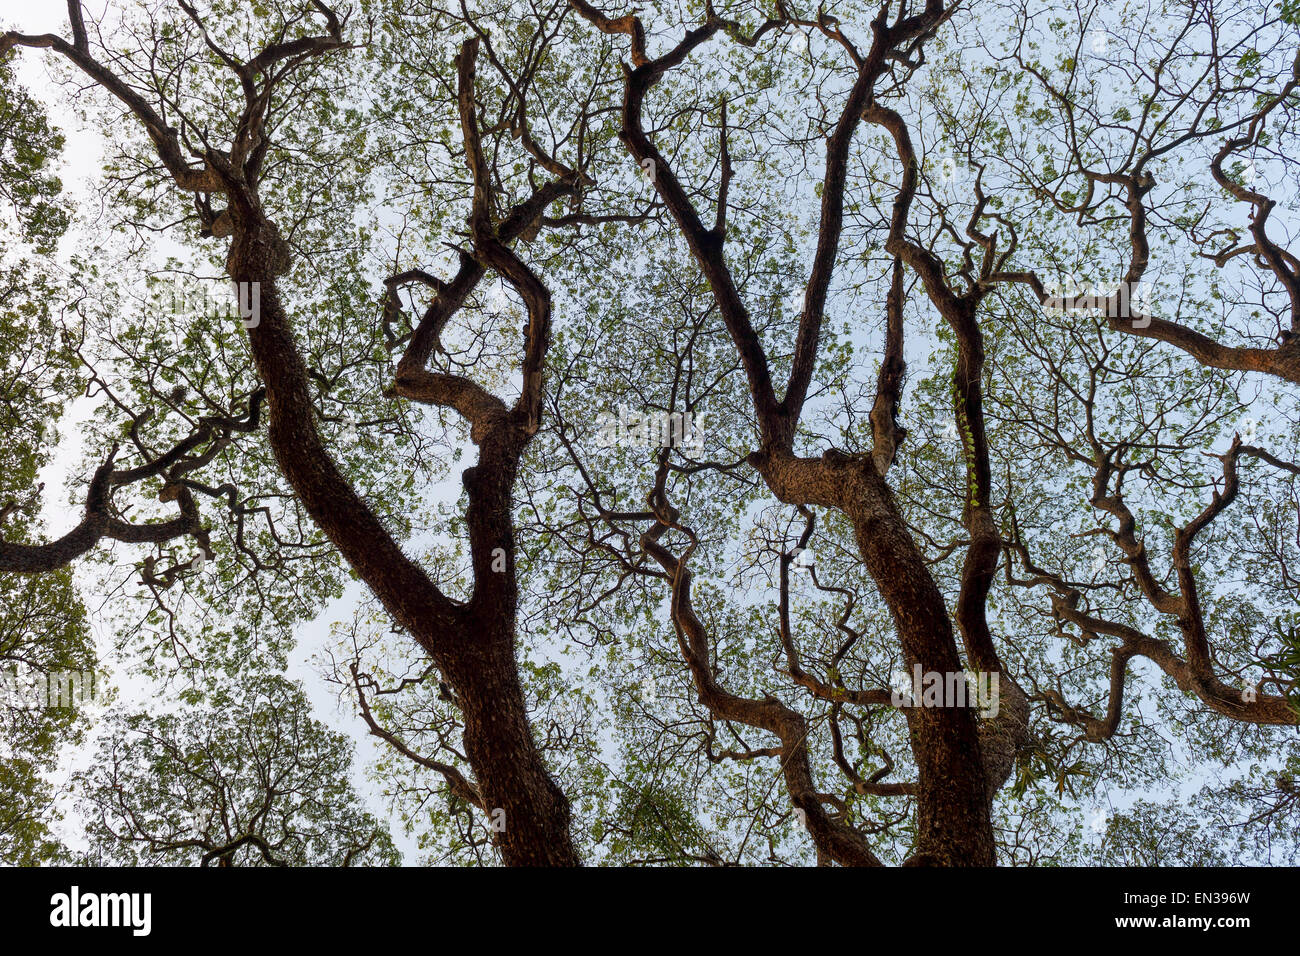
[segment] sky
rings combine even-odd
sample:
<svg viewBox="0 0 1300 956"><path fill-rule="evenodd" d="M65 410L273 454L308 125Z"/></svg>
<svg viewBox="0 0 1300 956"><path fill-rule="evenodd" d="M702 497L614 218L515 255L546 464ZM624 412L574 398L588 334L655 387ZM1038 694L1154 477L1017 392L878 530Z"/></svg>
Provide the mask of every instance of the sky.
<svg viewBox="0 0 1300 956"><path fill-rule="evenodd" d="M342 598L329 602L316 619L300 627L288 675L303 683L321 721L356 741L355 784L373 813L382 818L389 817L375 785L365 777L364 769L381 751L350 708L340 709L333 689L325 683L311 663L313 657L330 643L331 623L350 621L362 598L362 585L350 581ZM39 51L22 51L16 58L18 76L32 94L44 102L53 123L67 136L59 170L72 206L93 208L96 184L105 150L99 131L81 123L66 102L65 92L52 81L48 70L49 56ZM58 505L68 499L64 490L75 477L71 465L81 459L77 423L87 419L93 405L84 399L66 412L61 429L64 439L58 455L42 475L48 489L45 516L47 534L59 535L79 517ZM35 4L29 0L0 0L0 24L28 33L67 32L65 5L51 0ZM157 699L151 684L118 668L114 674L123 705L152 706ZM446 482L428 488L429 497L443 500L454 499L460 488L455 469ZM417 861L414 840L404 835L398 822L390 819L392 836L410 863ZM84 226L74 223L60 250L64 255L88 241ZM88 745L68 755L65 774L86 763L93 752L93 737ZM96 632L102 658L113 659L110 635ZM70 844L77 846L75 815L63 831ZM1154 666L1142 661L1136 668L1148 679L1156 674ZM918 369L923 363L921 355L909 356L909 364ZM96 14L105 3L92 1L88 6Z"/></svg>

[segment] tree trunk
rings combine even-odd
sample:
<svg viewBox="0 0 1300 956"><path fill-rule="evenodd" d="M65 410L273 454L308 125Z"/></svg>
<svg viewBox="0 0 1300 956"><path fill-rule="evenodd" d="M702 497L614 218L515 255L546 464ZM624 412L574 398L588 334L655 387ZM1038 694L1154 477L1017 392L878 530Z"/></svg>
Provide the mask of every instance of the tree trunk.
<svg viewBox="0 0 1300 956"><path fill-rule="evenodd" d="M570 837L568 801L549 776L532 737L515 658L514 634L516 595L510 492L522 443L505 439L484 441L479 465L465 473L471 504L468 516L476 575L474 600L466 606L448 599L405 553L339 470L320 441L307 373L276 286L276 275L284 271L287 256L275 226L248 209L240 210L228 262L229 275L237 283L258 283L258 313L248 332L254 361L267 390L268 439L281 470L310 515L395 619L432 657L459 698L465 719L464 748L491 823L492 810L504 810L504 829L494 834L507 865L576 865L579 861ZM504 549L505 570L492 567L494 545Z"/></svg>

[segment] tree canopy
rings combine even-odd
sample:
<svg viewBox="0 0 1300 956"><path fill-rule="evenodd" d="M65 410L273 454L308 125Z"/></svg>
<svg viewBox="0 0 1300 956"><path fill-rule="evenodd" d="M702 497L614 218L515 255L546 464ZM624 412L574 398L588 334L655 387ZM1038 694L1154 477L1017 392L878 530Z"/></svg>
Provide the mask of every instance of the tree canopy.
<svg viewBox="0 0 1300 956"><path fill-rule="evenodd" d="M1292 250L1300 183L1300 4L1207 0L822 3L662 0L638 8L555 2L133 0L95 14L73 0L60 33L0 32L0 654L15 673L97 669L101 658L153 696L95 711L14 708L5 729L3 859L315 866L395 862L397 844L353 786L352 739L324 726L290 666L300 652L381 755L365 767L423 862L524 865L1017 865L1295 863L1300 693L1300 261ZM46 102L76 110L108 146L91 205L67 200ZM64 784L74 810L52 831L60 748L95 755ZM56 81L37 98L18 84L14 63L40 58ZM42 483L52 463L70 472L66 490Z"/></svg>

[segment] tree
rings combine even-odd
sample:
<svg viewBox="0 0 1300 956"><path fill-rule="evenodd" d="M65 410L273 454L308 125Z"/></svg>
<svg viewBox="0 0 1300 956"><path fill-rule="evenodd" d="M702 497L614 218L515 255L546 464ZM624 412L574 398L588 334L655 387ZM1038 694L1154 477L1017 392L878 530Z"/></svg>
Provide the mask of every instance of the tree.
<svg viewBox="0 0 1300 956"><path fill-rule="evenodd" d="M1237 836L1287 816L1297 708L1295 338L1297 263L1282 238L1299 70L1296 15L1181 3L1113 20L1089 4L767 6L686 2L628 14L579 1L510 12L435 4L273 5L248 22L225 4L146 7L103 39L73 0L68 38L5 33L0 48L49 48L147 138L118 134L107 194L128 235L166 229L210 268L236 283L245 329L207 314L172 330L144 318L117 329L112 298L83 309L78 354L104 399L82 525L55 542L2 545L0 569L43 574L113 539L143 549L138 595L175 647L239 673L256 653L208 610L223 593L279 628L311 616L350 571L373 595L323 667L391 756L381 769L397 810L441 858L524 864L798 862L849 864L984 865L1116 853L1163 860L1139 802L1100 850L1065 838L1100 784L1143 793L1210 763L1226 769L1199 797L1219 815L1212 859L1243 858ZM431 517L420 495L472 443L460 500ZM126 520L126 489L175 509ZM1080 290L1071 277L1104 265L1119 276Z"/></svg>
<svg viewBox="0 0 1300 956"><path fill-rule="evenodd" d="M3 201L4 240L0 240L0 434L0 520L7 535L31 531L39 502L38 470L47 463L62 405L75 390L70 360L51 303L59 294L58 276L49 258L67 225L69 216L59 198L61 183L52 171L63 140L28 93L16 82L9 64L0 62L0 197ZM97 662L85 615L67 567L39 579L0 577L0 764L4 808L0 813L0 859L27 865L50 861L62 850L51 830L56 790L47 777L64 746L79 743L84 730L79 699L49 699L49 686L73 675L92 681Z"/></svg>
<svg viewBox="0 0 1300 956"><path fill-rule="evenodd" d="M318 865L335 866L393 864L399 859L385 827L360 808L348 778L350 744L310 716L310 705L301 689L280 678L270 677L210 688L205 695L189 694L188 707L179 714L118 713L91 769L81 772L76 783L90 846L86 859L100 865Z"/></svg>
<svg viewBox="0 0 1300 956"><path fill-rule="evenodd" d="M548 180L503 210L484 153L474 95L477 43L467 40L459 56L453 95L473 186L469 249L461 251L458 271L447 283L419 273L394 275L390 287L424 280L438 295L405 342L392 392L411 401L454 410L469 423L481 460L463 475L468 499L465 517L474 559L474 592L464 601L450 597L409 557L327 450L318 429L312 371L329 385L328 376L309 367L292 331L289 307L277 285L295 264L294 247L266 207L272 183L283 188L293 140L276 142L272 132L313 90L318 62L349 48L343 19L322 3L312 5L323 32L313 34L295 4L241 37L233 11L219 8L202 17L190 4L138 25L148 42L161 41L169 62L140 70L127 54L105 47L97 59L79 2L69 6L72 39L6 33L0 41L0 55L17 46L50 48L108 93L147 132L154 156L130 154L122 161L124 187L136 197L164 184L190 197L203 235L231 240L223 268L244 299L253 369L262 384L231 400L226 414L199 416L178 441L155 450L139 438L138 429L153 413L124 406L139 463L120 469L114 445L89 481L85 519L74 531L46 545L7 544L3 570L32 574L63 565L104 539L160 545L190 535L207 554L211 542L198 514L195 494L221 499L227 492L195 479L192 473L216 460L239 432L257 431L264 405L267 445L295 500L397 621L434 660L459 697L465 723L465 744L483 810L502 811L511 823L501 839L504 856L511 863L571 863L577 861L567 830L568 806L542 765L529 731L514 660L515 569L510 497L519 458L540 423L542 364L550 337L550 293L506 244L534 228L549 205L575 189L584 176L550 156L519 123L513 125L530 168L545 172ZM510 407L465 375L431 372L426 365L444 328L491 268L523 298L527 310L521 396ZM167 521L131 524L115 516L114 491L150 479L163 481L159 499L175 502L179 514ZM151 558L143 569L146 585L165 590L191 562L159 568ZM521 100L504 108L520 110L530 82L525 76L510 94ZM237 519L248 511L232 490L229 500ZM167 396L172 407L187 396L182 389ZM209 88L223 92L215 101L204 95Z"/></svg>

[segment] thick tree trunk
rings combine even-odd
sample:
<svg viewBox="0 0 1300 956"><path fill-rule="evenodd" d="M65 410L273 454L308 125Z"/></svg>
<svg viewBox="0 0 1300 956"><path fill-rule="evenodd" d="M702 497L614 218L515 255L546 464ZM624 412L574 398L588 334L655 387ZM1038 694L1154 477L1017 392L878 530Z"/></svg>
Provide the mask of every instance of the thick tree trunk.
<svg viewBox="0 0 1300 956"><path fill-rule="evenodd" d="M862 558L894 618L908 670L919 663L923 671L953 674L963 670L946 604L884 481L869 458L851 458L834 452L813 460L777 454L750 456L773 492L783 501L837 508L851 519ZM910 862L921 865L990 866L996 863L987 780L975 713L966 707L917 707L906 708L912 750L917 764L918 834L917 851Z"/></svg>
<svg viewBox="0 0 1300 956"><path fill-rule="evenodd" d="M996 862L985 771L974 712L966 707L911 707L906 710L913 753L918 767L917 860L940 865L992 866ZM855 532L865 562L894 617L908 670L919 662L923 672L958 673L963 670L944 600L914 543L880 517L854 515Z"/></svg>
<svg viewBox="0 0 1300 956"><path fill-rule="evenodd" d="M258 283L258 315L248 331L254 362L267 390L268 439L281 470L309 514L398 622L432 656L463 706L465 750L487 813L505 825L495 836L507 865L576 865L579 861L569 833L569 804L547 772L531 734L515 657L514 634L516 595L510 494L521 444L506 439L483 442L480 464L464 476L472 504L468 516L476 575L475 598L466 606L448 599L404 552L338 469L324 447L317 431L308 375L276 286L276 275L284 270L286 254L274 226L247 208L236 215L237 226L228 261L229 274L236 283ZM493 568L493 546L501 546L506 568Z"/></svg>
<svg viewBox="0 0 1300 956"><path fill-rule="evenodd" d="M547 772L532 736L516 665L513 623L502 620L488 624L483 631L469 630L458 653L443 666L443 674L456 691L464 718L464 747L505 864L513 866L577 866L580 862L569 831L569 802Z"/></svg>

